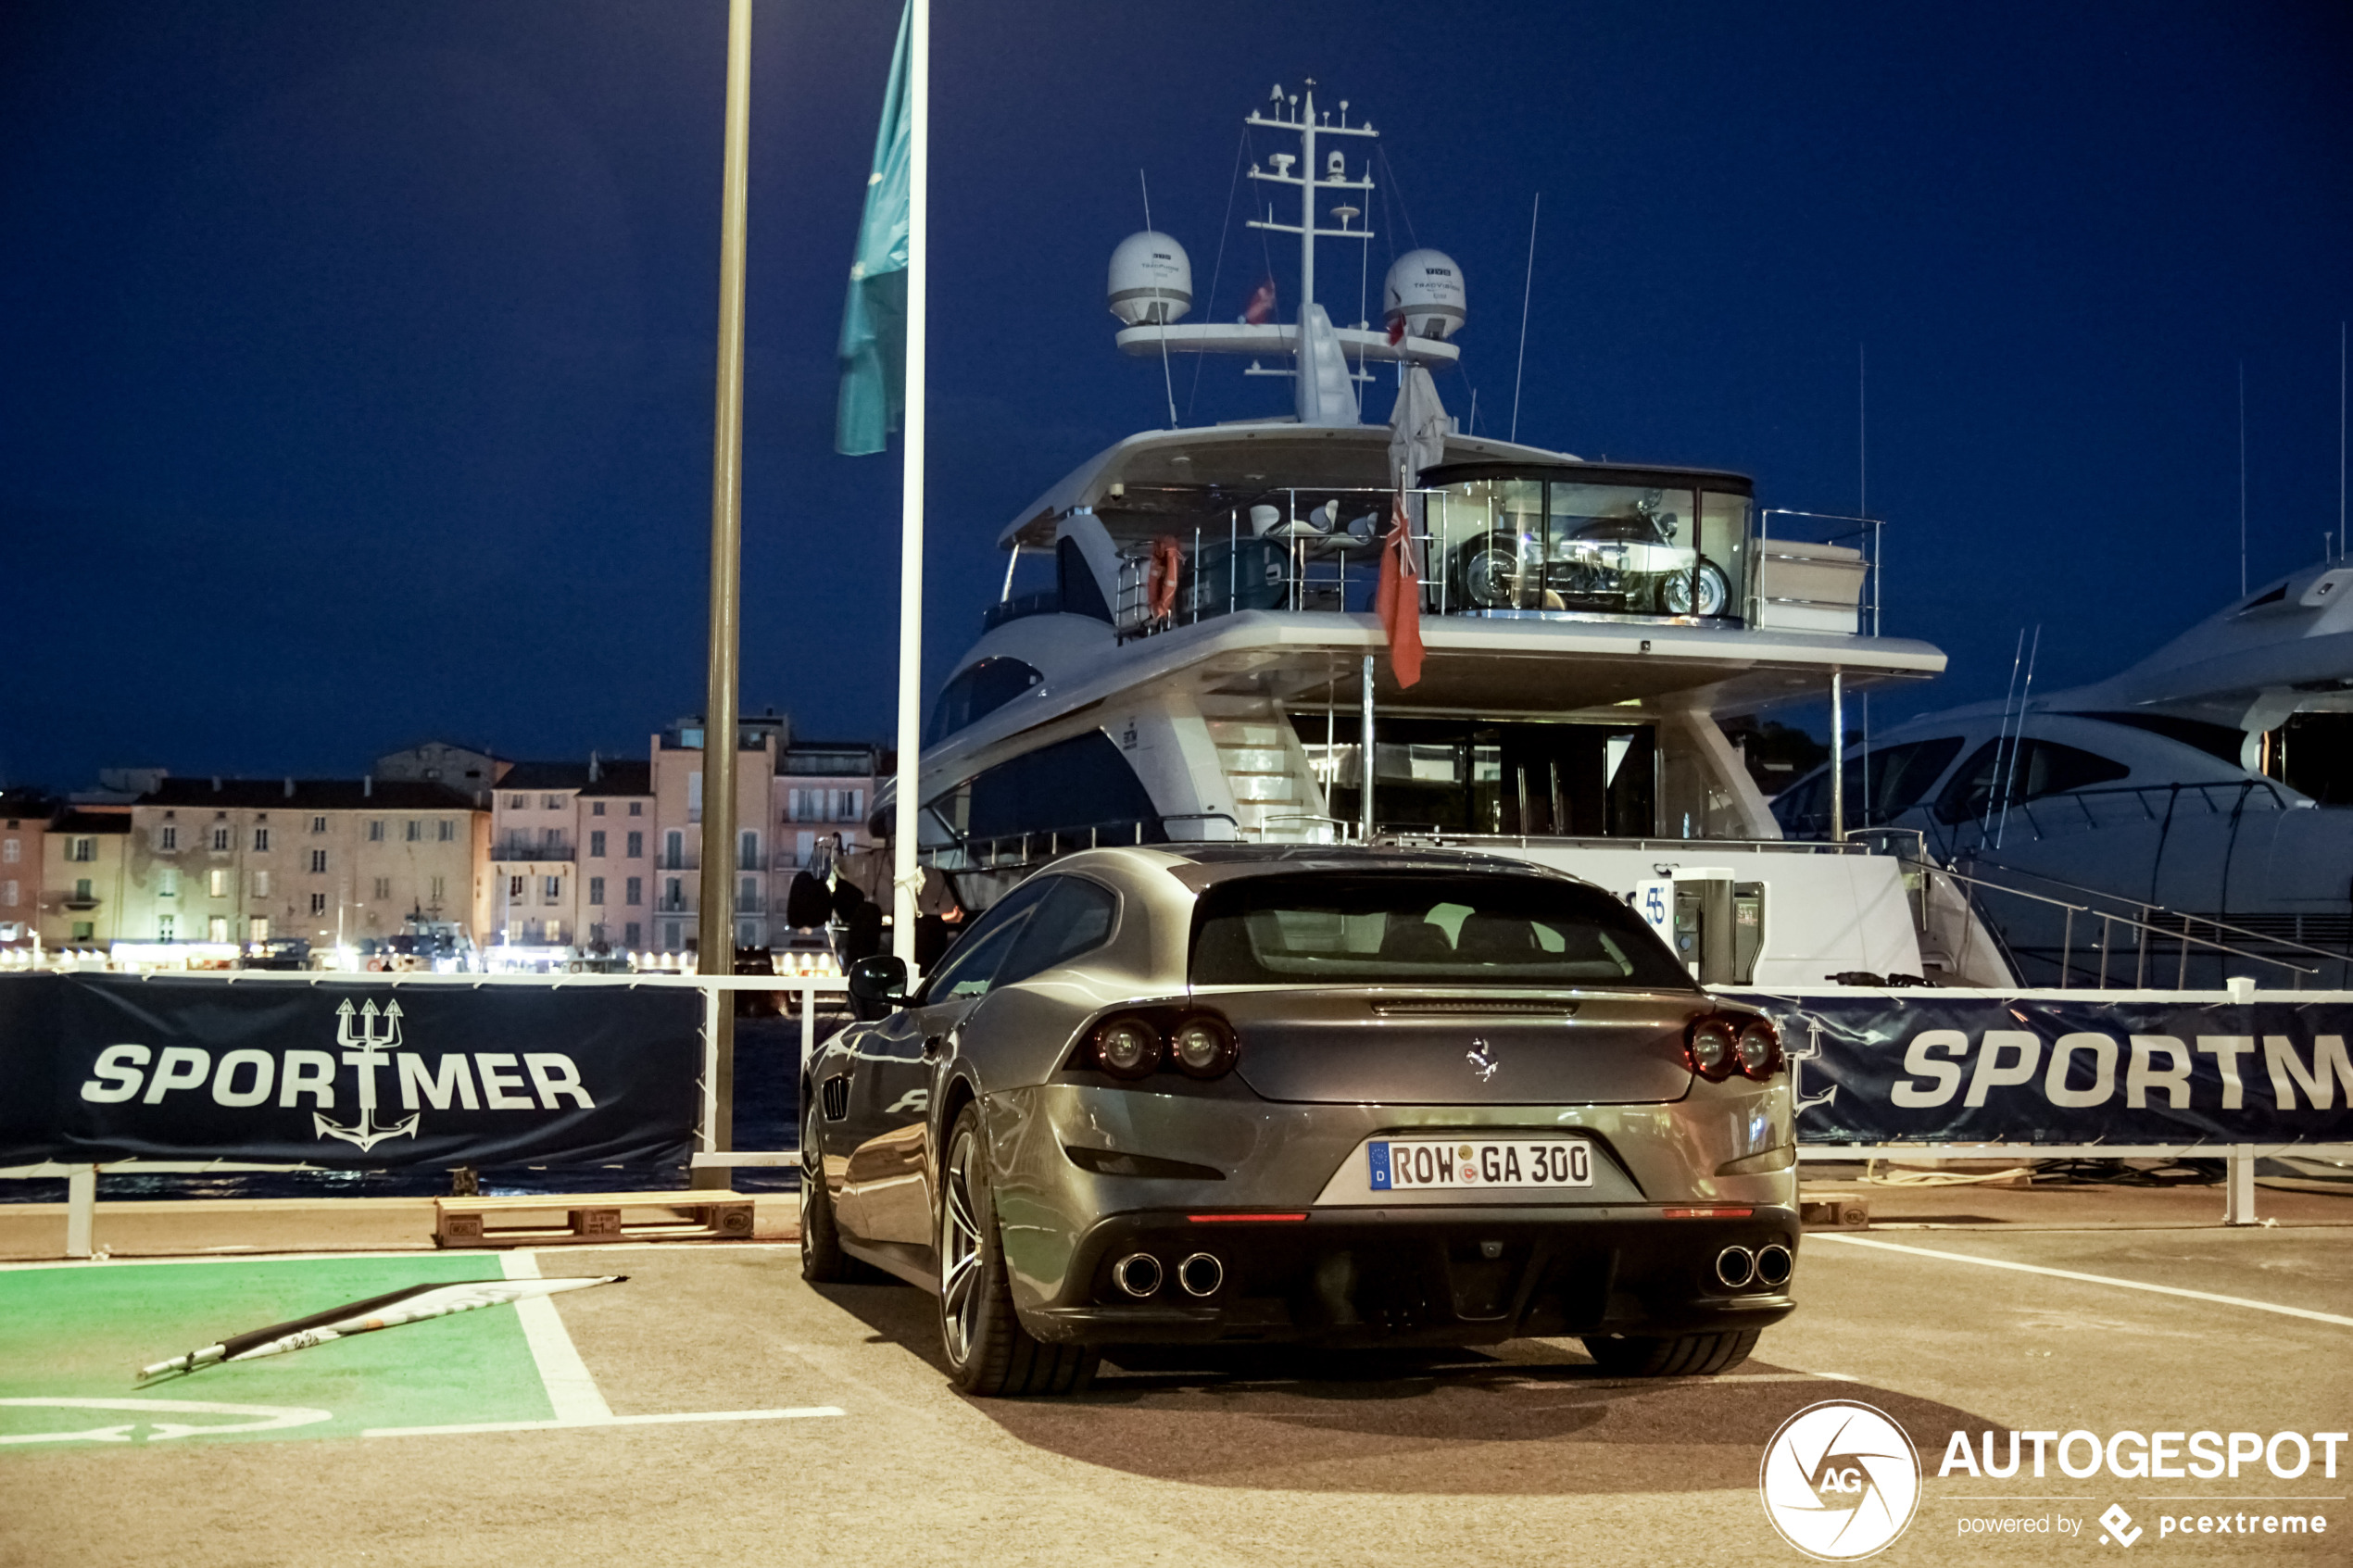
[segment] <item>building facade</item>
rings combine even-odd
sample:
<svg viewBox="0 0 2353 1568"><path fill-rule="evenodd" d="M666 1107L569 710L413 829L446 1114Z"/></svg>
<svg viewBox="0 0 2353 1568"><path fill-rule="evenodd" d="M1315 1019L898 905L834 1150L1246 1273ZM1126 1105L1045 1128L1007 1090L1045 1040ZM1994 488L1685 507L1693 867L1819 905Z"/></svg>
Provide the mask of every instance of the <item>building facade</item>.
<svg viewBox="0 0 2353 1568"><path fill-rule="evenodd" d="M122 897L114 934L121 939L247 943L298 936L317 948L365 947L400 933L409 919L458 923L478 943L489 925L489 810L472 795L438 783L377 780L372 775L358 780L166 779L129 808Z"/></svg>
<svg viewBox="0 0 2353 1568"><path fill-rule="evenodd" d="M607 761L593 755L587 763L516 762L503 775L493 804L494 940L508 947L579 948L599 955L645 949L652 942L650 913L655 817L648 764Z"/></svg>
<svg viewBox="0 0 2353 1568"><path fill-rule="evenodd" d="M35 790L0 790L0 947L30 947L41 935L39 914L44 884L44 838L49 822L59 808L56 801Z"/></svg>
<svg viewBox="0 0 2353 1568"><path fill-rule="evenodd" d="M38 924L43 945L49 948L108 949L118 938L134 935L126 908L128 850L132 834L132 809L125 806L77 806L48 821L42 839Z"/></svg>

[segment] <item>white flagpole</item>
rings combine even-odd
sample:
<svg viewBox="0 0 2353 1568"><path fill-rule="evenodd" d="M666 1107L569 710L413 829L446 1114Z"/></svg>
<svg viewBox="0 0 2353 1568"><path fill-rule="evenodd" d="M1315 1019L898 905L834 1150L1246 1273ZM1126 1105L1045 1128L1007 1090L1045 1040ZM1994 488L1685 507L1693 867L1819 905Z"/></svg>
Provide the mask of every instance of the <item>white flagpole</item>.
<svg viewBox="0 0 2353 1568"><path fill-rule="evenodd" d="M921 881L917 864L921 734L923 569L925 428L929 0L911 0L909 220L905 343L902 515L896 788L892 894L893 951L913 975L916 893Z"/></svg>

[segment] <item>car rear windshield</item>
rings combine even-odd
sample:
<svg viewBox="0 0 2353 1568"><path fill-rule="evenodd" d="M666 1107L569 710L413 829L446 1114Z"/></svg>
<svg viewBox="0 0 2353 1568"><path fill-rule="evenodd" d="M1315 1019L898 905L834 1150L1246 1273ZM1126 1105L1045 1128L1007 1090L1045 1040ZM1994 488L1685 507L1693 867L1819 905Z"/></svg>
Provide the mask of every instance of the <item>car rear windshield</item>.
<svg viewBox="0 0 2353 1568"><path fill-rule="evenodd" d="M1548 879L1505 874L1403 872L1305 873L1241 879L1211 887L1196 908L1190 976L1195 985L1282 984L1692 988L1690 974L1631 909L1597 889Z"/></svg>

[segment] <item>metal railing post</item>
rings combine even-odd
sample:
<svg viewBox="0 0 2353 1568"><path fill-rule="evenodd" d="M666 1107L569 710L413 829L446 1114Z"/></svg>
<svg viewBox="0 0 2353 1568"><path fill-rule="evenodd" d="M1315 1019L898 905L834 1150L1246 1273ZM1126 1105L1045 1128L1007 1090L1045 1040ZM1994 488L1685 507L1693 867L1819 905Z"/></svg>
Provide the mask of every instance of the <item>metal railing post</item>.
<svg viewBox="0 0 2353 1568"><path fill-rule="evenodd" d="M69 1168L69 1191L64 1256L72 1259L88 1259L94 1255L94 1212L96 1191L96 1165L78 1164Z"/></svg>
<svg viewBox="0 0 2353 1568"><path fill-rule="evenodd" d="M2255 1148L2251 1144L2232 1145L2227 1165L2225 1210L2222 1222L2225 1225L2253 1225L2259 1223L2255 1212Z"/></svg>

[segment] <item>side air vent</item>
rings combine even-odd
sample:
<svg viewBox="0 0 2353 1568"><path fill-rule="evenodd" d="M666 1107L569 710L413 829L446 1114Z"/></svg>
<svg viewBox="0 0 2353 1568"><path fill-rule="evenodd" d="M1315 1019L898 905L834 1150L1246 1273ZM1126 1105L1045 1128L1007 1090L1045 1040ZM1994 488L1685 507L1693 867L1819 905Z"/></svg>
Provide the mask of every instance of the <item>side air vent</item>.
<svg viewBox="0 0 2353 1568"><path fill-rule="evenodd" d="M828 1079L821 1085L820 1098L823 1113L826 1120L838 1122L846 1118L849 1108L850 1082L847 1075L837 1075Z"/></svg>

